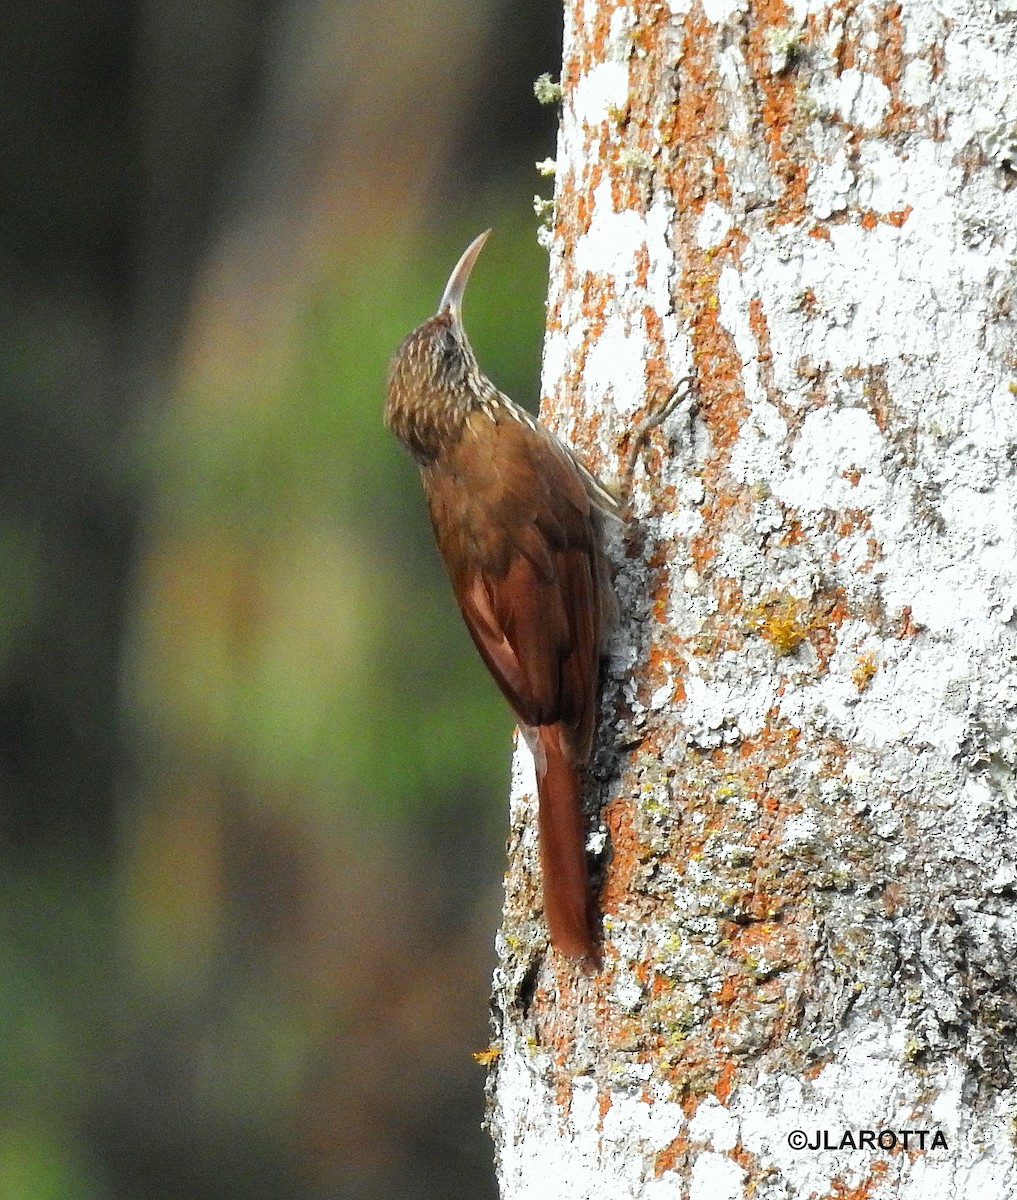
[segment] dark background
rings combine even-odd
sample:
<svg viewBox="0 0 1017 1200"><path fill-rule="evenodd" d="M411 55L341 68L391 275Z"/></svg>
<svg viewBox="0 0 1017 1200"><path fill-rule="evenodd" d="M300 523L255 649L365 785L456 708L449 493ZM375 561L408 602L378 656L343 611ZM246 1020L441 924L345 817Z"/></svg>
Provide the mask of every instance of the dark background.
<svg viewBox="0 0 1017 1200"><path fill-rule="evenodd" d="M484 1071L470 1057L487 1044L487 999L500 899L511 722L463 632L435 558L414 468L380 426L386 361L403 334L432 311L459 252L481 228L496 227L475 273L465 313L482 364L503 389L531 407L536 398L547 259L536 244L532 194L551 191L532 164L554 154L555 111L535 104L532 79L560 68L560 7L491 1L39 0L9 10L0 47L0 808L0 1196L5 1200L187 1200L494 1196L491 1144L480 1128Z"/></svg>

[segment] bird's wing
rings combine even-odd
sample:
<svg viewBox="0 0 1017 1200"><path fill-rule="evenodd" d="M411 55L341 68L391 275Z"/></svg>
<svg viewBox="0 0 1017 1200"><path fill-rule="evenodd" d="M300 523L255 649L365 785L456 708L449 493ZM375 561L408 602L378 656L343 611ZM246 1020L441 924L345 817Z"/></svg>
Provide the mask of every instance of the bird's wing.
<svg viewBox="0 0 1017 1200"><path fill-rule="evenodd" d="M481 441L464 438L455 463L427 485L438 540L463 616L480 653L522 724L531 727L560 722L570 731L575 755L582 760L588 755L595 716L599 664L600 610L599 529L584 480L568 452L542 428L505 418Z"/></svg>

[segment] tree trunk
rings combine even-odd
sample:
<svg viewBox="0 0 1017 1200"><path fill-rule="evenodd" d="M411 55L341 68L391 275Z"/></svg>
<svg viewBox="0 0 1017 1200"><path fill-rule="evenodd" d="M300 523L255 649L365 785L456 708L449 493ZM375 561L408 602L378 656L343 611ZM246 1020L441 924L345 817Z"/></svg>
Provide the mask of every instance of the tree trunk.
<svg viewBox="0 0 1017 1200"><path fill-rule="evenodd" d="M640 453L632 483L633 522L616 549L623 620L611 648L598 753L588 791L604 933L604 971L588 978L546 951L539 914L533 778L524 747L517 752L505 930L494 1001L500 1051L491 1083L491 1112L503 1197L1012 1197L1017 1191L1013 1136L1017 953L1014 902L1017 522L1014 286L1017 240L1017 3L964 0L789 7L777 1L568 2L543 393L547 417L603 477L622 470L638 422L690 373L694 391Z"/></svg>

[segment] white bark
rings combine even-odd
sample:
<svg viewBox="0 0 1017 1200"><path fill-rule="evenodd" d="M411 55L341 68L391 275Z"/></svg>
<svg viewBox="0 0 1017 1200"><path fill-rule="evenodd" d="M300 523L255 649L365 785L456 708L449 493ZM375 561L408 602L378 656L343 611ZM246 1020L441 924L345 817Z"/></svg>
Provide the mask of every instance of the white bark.
<svg viewBox="0 0 1017 1200"><path fill-rule="evenodd" d="M637 531L619 551L619 590L627 615L616 640L594 796L611 843L604 870L605 972L591 981L540 955L532 785L524 750L517 759L504 963L496 982L501 1051L491 1092L502 1196L723 1199L800 1196L1009 1198L1016 1194L1017 930L1014 923L1017 735L1017 337L1017 3L953 0L854 4L571 0L567 8L544 394L563 434L608 474L626 453L626 430L691 369L697 395L671 419L636 473ZM863 1130L896 1134L897 1148L793 1149L793 1131L859 1142Z"/></svg>

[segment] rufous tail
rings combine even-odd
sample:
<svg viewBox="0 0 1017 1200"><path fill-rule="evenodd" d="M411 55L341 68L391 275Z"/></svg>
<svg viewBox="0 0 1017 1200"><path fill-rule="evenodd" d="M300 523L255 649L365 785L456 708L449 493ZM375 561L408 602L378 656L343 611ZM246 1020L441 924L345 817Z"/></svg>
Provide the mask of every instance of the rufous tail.
<svg viewBox="0 0 1017 1200"><path fill-rule="evenodd" d="M587 969L598 969L601 961L596 932L596 923L587 866L585 827L581 803L581 773L566 749L562 724L540 726L536 732L542 754L537 756L539 811L538 824L545 918L553 947L563 955L582 962Z"/></svg>

